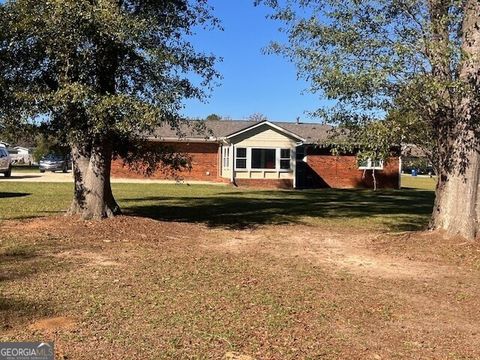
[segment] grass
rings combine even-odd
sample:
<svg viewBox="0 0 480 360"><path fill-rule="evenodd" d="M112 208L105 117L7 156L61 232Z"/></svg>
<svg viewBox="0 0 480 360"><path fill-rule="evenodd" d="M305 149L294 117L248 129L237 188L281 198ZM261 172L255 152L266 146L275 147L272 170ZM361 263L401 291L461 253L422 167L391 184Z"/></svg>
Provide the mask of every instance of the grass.
<svg viewBox="0 0 480 360"><path fill-rule="evenodd" d="M434 190L436 185L436 177L432 177L432 178L425 176L420 176L414 177L410 175L402 175L402 188L417 189L430 190Z"/></svg>
<svg viewBox="0 0 480 360"><path fill-rule="evenodd" d="M303 223L315 224L319 222L328 223L332 225L346 224L360 228L385 229L400 231L421 229L426 223L433 203L433 192L425 190L407 189L398 191L388 190L374 192L370 190L333 190L329 189L305 191L281 191L239 190L234 188L203 185L129 184L113 184L113 191L126 214L161 220L207 224L212 227L237 228L250 228L262 225L274 224ZM26 183L0 182L0 219L10 219L29 218L61 213L69 206L72 194L72 185L68 183Z"/></svg>

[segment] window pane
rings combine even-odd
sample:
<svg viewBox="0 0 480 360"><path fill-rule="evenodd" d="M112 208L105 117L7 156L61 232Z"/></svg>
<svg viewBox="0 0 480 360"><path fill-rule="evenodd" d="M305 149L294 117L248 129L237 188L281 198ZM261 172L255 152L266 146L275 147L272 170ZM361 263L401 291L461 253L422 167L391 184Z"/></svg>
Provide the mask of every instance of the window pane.
<svg viewBox="0 0 480 360"><path fill-rule="evenodd" d="M291 169L290 160L281 160L280 163L280 168L284 170L288 170Z"/></svg>
<svg viewBox="0 0 480 360"><path fill-rule="evenodd" d="M283 159L287 159L290 158L290 149L281 149L281 156L279 156Z"/></svg>
<svg viewBox="0 0 480 360"><path fill-rule="evenodd" d="M252 156L251 165L253 169L276 169L276 149L252 149Z"/></svg>
<svg viewBox="0 0 480 360"><path fill-rule="evenodd" d="M245 148L237 148L236 152L236 156L239 158L246 158L247 156L247 149Z"/></svg>
<svg viewBox="0 0 480 360"><path fill-rule="evenodd" d="M359 161L358 166L361 168L368 168L369 164L368 163L368 159L364 159L366 160Z"/></svg>
<svg viewBox="0 0 480 360"><path fill-rule="evenodd" d="M237 159L236 162L236 168L239 169L245 169L247 164L247 160L245 159Z"/></svg>

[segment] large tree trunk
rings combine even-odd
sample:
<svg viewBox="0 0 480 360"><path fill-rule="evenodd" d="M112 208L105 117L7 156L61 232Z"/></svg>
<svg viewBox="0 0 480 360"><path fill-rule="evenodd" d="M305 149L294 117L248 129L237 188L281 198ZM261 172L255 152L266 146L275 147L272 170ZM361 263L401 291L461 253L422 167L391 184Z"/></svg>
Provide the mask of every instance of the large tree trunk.
<svg viewBox="0 0 480 360"><path fill-rule="evenodd" d="M458 235L472 240L477 238L480 234L480 184L479 180L480 176L480 156L478 152L474 150L465 155L468 162L464 171L460 170L453 173L444 174L439 176L436 192L436 198L430 228L444 230L450 235Z"/></svg>
<svg viewBox="0 0 480 360"><path fill-rule="evenodd" d="M111 147L107 141L97 141L96 144L89 149L84 146L80 146L76 145L72 146L72 155L74 163L74 198L68 214L73 215L79 215L85 219L101 219L114 216L121 213L120 208L114 198L111 187L110 178L112 152Z"/></svg>
<svg viewBox="0 0 480 360"><path fill-rule="evenodd" d="M480 66L480 2L476 0L466 0L464 7L465 12L462 30L462 48L464 57L460 71L459 76L465 87L465 96L460 100L456 114L456 124L452 133L446 141L444 149L439 149L441 154L446 149L450 158L443 158L436 193L436 199L430 228L446 230L450 235L460 235L468 239L476 239L480 234L480 165L479 128Z"/></svg>

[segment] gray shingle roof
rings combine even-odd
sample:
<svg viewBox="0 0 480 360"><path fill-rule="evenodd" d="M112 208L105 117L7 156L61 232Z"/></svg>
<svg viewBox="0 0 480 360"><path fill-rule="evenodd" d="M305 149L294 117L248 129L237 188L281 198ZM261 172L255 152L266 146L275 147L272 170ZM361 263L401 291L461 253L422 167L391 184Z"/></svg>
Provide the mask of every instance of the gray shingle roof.
<svg viewBox="0 0 480 360"><path fill-rule="evenodd" d="M236 120L206 120L204 121L194 120L183 122L179 130L173 128L167 124L160 127L154 133L153 138L158 139L166 139L170 140L179 138L194 139L200 140L204 139L215 140L221 139L227 136L256 124L258 123L254 121ZM303 138L312 143L319 143L326 142L329 136L330 131L333 127L329 125L314 123L275 122L275 120L270 122Z"/></svg>

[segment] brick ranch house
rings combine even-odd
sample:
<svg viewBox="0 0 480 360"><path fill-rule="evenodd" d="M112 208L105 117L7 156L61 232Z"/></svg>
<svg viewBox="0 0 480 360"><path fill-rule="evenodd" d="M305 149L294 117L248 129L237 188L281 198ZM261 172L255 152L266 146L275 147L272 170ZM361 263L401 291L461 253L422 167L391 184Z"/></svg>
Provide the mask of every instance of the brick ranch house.
<svg viewBox="0 0 480 360"><path fill-rule="evenodd" d="M372 170L374 166L378 185L382 188L400 188L400 156L393 156L384 163L374 163L370 161L360 165L355 154L339 155L332 155L331 150L328 146L322 146L327 140L332 127L327 125L308 123L234 121L230 120L216 120L204 122L208 134L195 132L189 127L184 132L185 136L179 137L175 130L166 125L158 129L155 134L146 140L153 144L158 143L171 146L179 152L188 154L191 159L191 170L180 172L180 177L186 181L201 181L230 183L237 186L248 186L266 188L369 188L373 187ZM119 178L142 178L143 176L130 170L123 163L120 158L112 163L112 176ZM168 179L166 174L159 172L150 177L156 179Z"/></svg>

